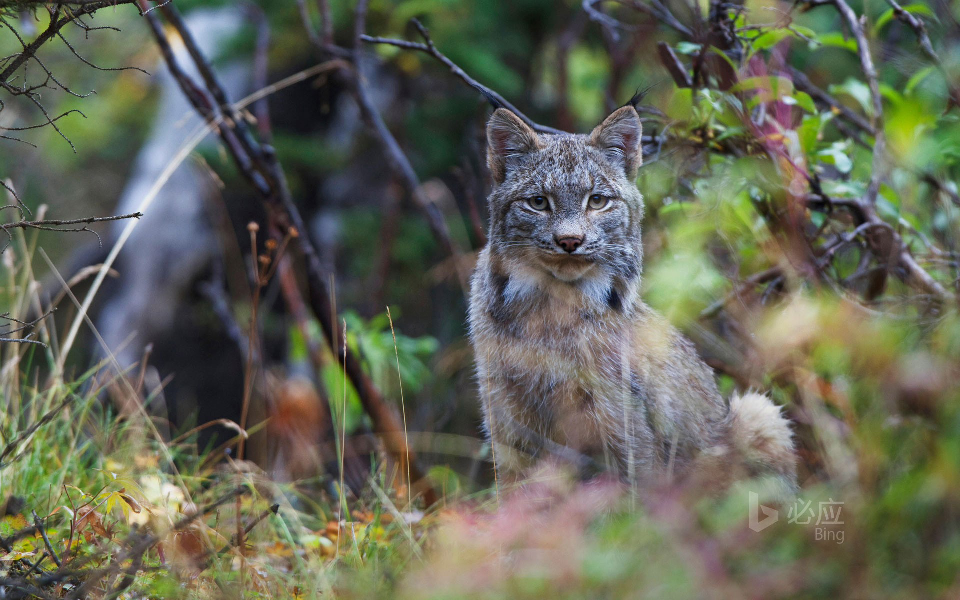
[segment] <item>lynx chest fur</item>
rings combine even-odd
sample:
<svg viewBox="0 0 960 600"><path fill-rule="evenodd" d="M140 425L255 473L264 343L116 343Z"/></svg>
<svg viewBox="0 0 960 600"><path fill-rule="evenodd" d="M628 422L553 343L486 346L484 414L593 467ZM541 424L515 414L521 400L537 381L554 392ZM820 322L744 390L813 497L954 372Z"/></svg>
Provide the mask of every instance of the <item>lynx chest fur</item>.
<svg viewBox="0 0 960 600"><path fill-rule="evenodd" d="M717 390L711 371L696 355L690 343L640 300L642 197L633 182L640 162L641 123L632 106L615 111L589 135L538 135L513 113L498 108L488 124L488 163L495 185L489 199L490 219L489 244L481 253L472 281L469 318L471 341L475 351L484 419L499 465L516 472L532 459L550 454L582 464L602 462L626 478L641 482L684 470L700 453L726 453L735 419Z"/></svg>

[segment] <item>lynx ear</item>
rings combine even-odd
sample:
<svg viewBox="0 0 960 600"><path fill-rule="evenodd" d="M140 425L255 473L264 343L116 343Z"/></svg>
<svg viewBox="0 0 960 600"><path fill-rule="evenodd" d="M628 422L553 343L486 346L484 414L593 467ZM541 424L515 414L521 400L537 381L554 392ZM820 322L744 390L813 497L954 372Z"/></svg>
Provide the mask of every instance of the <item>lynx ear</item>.
<svg viewBox="0 0 960 600"><path fill-rule="evenodd" d="M642 126L637 112L633 106L626 106L617 110L607 117L590 135L590 143L602 150L610 162L623 168L628 178L632 179L636 177L636 172L642 161L642 148L641 144Z"/></svg>
<svg viewBox="0 0 960 600"><path fill-rule="evenodd" d="M534 130L512 112L503 108L498 108L489 119L487 126L487 135L488 147L487 158L488 166L494 179L497 184L502 183L506 177L507 171L513 159L533 151L542 147L542 143Z"/></svg>

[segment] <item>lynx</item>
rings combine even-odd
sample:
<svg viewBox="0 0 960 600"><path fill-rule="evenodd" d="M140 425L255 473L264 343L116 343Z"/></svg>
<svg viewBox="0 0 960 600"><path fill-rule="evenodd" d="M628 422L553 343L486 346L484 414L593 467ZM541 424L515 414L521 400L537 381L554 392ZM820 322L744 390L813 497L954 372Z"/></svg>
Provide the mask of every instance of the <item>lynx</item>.
<svg viewBox="0 0 960 600"><path fill-rule="evenodd" d="M640 118L632 105L613 112L590 135L540 135L509 110L498 108L487 123L488 163L494 186L489 198L489 243L481 252L471 284L469 328L476 359L485 428L492 441L495 461L502 472L520 473L538 457L551 456L572 460L577 466L607 465L624 480L643 487L692 476L729 481L748 476L766 477L786 495L795 487L795 457L790 427L777 406L764 395L750 392L725 401L718 391L712 370L698 357L691 343L640 299L642 196L634 181L642 159Z"/></svg>

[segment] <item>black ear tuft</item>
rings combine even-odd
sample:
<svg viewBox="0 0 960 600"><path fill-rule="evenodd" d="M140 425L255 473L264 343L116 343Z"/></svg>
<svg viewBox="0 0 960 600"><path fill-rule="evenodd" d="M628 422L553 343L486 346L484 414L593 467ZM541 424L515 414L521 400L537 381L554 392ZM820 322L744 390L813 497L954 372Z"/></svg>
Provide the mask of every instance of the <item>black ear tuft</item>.
<svg viewBox="0 0 960 600"><path fill-rule="evenodd" d="M657 81L642 88L638 86L633 96L622 106L631 106L637 109L640 104L650 91L661 82Z"/></svg>
<svg viewBox="0 0 960 600"><path fill-rule="evenodd" d="M494 179L497 184L502 183L506 177L512 160L542 147L542 143L534 130L512 112L503 108L498 108L493 114L487 124L488 166Z"/></svg>

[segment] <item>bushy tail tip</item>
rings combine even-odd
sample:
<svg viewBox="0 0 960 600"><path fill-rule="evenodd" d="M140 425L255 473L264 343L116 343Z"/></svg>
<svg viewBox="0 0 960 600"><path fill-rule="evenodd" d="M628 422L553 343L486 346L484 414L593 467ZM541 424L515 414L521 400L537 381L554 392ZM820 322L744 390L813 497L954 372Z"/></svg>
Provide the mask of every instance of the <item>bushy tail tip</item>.
<svg viewBox="0 0 960 600"><path fill-rule="evenodd" d="M781 414L781 408L765 395L754 392L748 392L741 395L734 395L730 402L729 420L731 443L741 457L745 466L751 475L759 477L774 476L792 491L796 491L796 456L792 433L788 420Z"/></svg>

